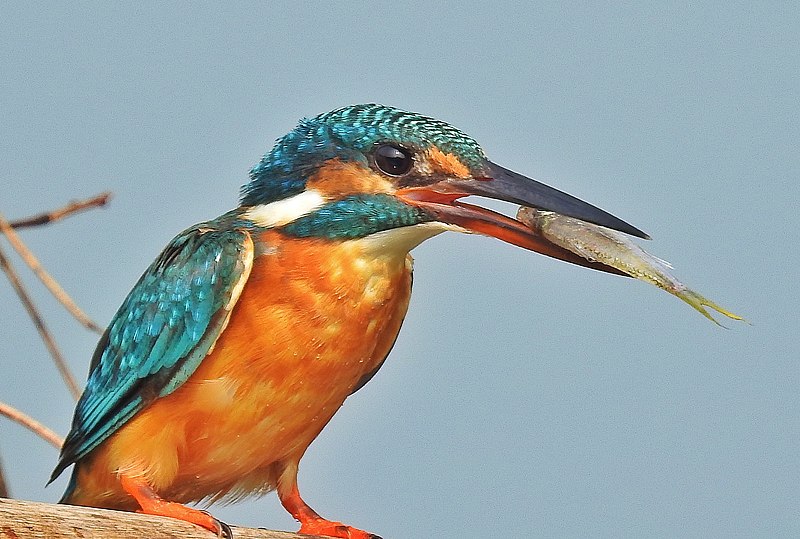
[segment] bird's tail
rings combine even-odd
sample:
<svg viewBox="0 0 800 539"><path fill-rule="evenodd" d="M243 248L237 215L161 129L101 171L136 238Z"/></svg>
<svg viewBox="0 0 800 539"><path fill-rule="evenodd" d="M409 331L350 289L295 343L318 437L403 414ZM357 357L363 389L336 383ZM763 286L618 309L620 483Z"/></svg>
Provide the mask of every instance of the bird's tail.
<svg viewBox="0 0 800 539"><path fill-rule="evenodd" d="M69 482L63 494L58 503L74 505L82 505L73 501L77 488L77 464L73 469Z"/></svg>

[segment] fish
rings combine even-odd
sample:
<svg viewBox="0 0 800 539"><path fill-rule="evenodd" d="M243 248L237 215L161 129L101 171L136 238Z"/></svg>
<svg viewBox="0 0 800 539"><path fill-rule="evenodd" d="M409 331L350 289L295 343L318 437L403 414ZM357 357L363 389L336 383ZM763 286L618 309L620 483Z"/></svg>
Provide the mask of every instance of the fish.
<svg viewBox="0 0 800 539"><path fill-rule="evenodd" d="M742 322L742 317L722 307L685 285L672 274L673 268L671 264L647 252L624 234L607 228L553 212L524 206L520 206L515 219L529 227L534 234L553 244L579 256L592 263L615 269L629 276L655 286L677 297L692 307L717 325L724 327L706 308L710 309L730 319Z"/></svg>

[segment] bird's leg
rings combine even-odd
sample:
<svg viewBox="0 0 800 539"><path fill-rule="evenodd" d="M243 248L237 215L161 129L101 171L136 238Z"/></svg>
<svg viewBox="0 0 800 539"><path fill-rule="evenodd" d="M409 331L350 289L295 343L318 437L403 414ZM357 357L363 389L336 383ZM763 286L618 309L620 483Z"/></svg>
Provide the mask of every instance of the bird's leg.
<svg viewBox="0 0 800 539"><path fill-rule="evenodd" d="M277 481L277 493L283 506L294 518L300 522L301 526L298 532L303 534L327 536L344 539L381 539L377 535L334 521L328 520L322 517L315 511L301 498L297 484L297 462L286 465Z"/></svg>
<svg viewBox="0 0 800 539"><path fill-rule="evenodd" d="M123 489L135 499L142 509L136 512L169 517L189 522L202 527L216 533L218 537L233 537L231 528L226 524L216 519L206 512L188 507L179 503L167 501L161 498L143 478L120 475L119 479Z"/></svg>

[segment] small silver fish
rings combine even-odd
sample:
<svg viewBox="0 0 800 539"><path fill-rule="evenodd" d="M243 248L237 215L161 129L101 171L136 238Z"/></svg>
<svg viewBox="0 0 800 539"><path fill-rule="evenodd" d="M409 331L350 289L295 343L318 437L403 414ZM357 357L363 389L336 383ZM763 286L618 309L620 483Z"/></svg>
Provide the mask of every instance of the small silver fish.
<svg viewBox="0 0 800 539"><path fill-rule="evenodd" d="M672 294L684 301L717 325L722 325L705 309L707 307L733 320L743 320L741 317L725 309L684 285L671 274L672 266L667 262L649 254L623 234L610 229L556 213L522 206L515 217L544 239L591 262L596 262L616 269L632 277L647 282Z"/></svg>

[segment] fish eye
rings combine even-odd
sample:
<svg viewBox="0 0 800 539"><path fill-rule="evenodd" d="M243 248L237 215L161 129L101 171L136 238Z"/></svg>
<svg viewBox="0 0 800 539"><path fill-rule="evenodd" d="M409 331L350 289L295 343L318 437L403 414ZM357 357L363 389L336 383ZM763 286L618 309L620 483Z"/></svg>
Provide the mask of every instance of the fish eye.
<svg viewBox="0 0 800 539"><path fill-rule="evenodd" d="M398 177L407 174L412 168L414 163L413 154L409 151L396 145L390 144L382 144L375 149L374 154L374 162L377 168L386 175Z"/></svg>

